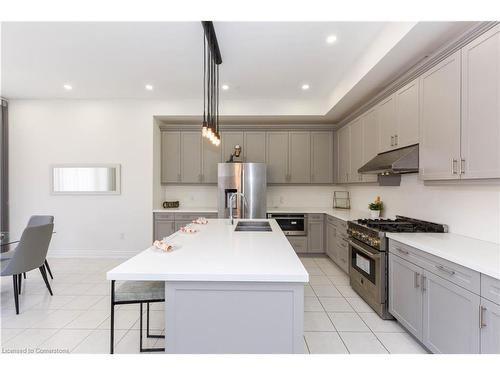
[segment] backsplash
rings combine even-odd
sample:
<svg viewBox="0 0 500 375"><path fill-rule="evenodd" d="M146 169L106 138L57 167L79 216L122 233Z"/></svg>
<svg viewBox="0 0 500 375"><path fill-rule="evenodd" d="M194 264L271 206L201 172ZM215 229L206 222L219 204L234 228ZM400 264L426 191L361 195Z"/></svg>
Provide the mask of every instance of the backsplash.
<svg viewBox="0 0 500 375"><path fill-rule="evenodd" d="M393 187L386 186L382 187L374 185L364 186L350 186L349 190L351 194L351 207L360 210L367 210L368 203L374 200L379 195L384 204L383 216L390 217L401 215L448 225L450 232L497 243L500 242L500 185L456 183L450 184L425 184L419 180L417 174L402 175L401 186Z"/></svg>
<svg viewBox="0 0 500 375"><path fill-rule="evenodd" d="M311 186L303 185L301 186L268 186L267 195L267 207L331 207L332 205L334 186ZM179 200L181 207L217 207L217 186L181 185L177 186L173 185L162 186L162 194L165 200Z"/></svg>

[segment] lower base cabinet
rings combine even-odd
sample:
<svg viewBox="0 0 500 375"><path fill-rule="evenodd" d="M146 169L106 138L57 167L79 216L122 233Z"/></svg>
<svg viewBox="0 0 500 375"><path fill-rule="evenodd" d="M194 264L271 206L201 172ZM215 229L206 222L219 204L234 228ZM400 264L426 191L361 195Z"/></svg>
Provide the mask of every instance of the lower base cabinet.
<svg viewBox="0 0 500 375"><path fill-rule="evenodd" d="M345 223L339 219L327 215L326 219L325 252L344 272L349 273L349 250L347 240L347 228Z"/></svg>
<svg viewBox="0 0 500 375"><path fill-rule="evenodd" d="M422 290L420 286L422 272L422 268L415 265L393 254L389 254L389 280L396 280L396 282L391 282L389 289L389 310L394 317L413 335L421 341L422 339Z"/></svg>
<svg viewBox="0 0 500 375"><path fill-rule="evenodd" d="M481 298L480 326L481 334L481 344L480 342L481 353L490 354L496 354L500 353L500 305L497 304L483 298Z"/></svg>
<svg viewBox="0 0 500 375"><path fill-rule="evenodd" d="M424 271L423 292L423 332L422 341L425 346L434 353L472 354L480 353L480 330L478 321L480 302L479 296L432 273Z"/></svg>
<svg viewBox="0 0 500 375"><path fill-rule="evenodd" d="M180 229L180 227L184 226L190 223L195 219L199 217L204 217L208 219L213 218L217 218L217 213L210 212L186 213L163 212L159 212L153 214L153 229L154 231L153 236L153 240L160 240L171 235Z"/></svg>
<svg viewBox="0 0 500 375"><path fill-rule="evenodd" d="M484 295L489 295L493 299L495 294L487 294L489 289L481 287L476 293L430 271L424 264L433 265L429 262L422 262L414 248L409 253L404 251L416 264L392 252L393 247L391 242L389 257L389 312L416 338L433 353L454 354L476 354L481 353L500 354L500 305L487 299ZM483 274L480 281L483 285Z"/></svg>
<svg viewBox="0 0 500 375"><path fill-rule="evenodd" d="M289 241L296 253L300 254L307 253L308 251L308 238L304 236L287 236L288 241Z"/></svg>

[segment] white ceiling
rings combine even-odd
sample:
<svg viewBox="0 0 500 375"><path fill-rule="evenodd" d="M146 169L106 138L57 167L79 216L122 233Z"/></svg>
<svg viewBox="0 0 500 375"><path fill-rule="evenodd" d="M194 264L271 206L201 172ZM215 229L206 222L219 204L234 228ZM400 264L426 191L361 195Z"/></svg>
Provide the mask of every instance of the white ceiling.
<svg viewBox="0 0 500 375"><path fill-rule="evenodd" d="M120 98L184 100L200 101L202 97L202 28L200 22L69 23L3 23L1 59L2 95L10 99L52 99L59 98L82 99L116 99ZM282 112L295 113L298 102L301 113L323 115L335 104L328 100L332 93L352 72L380 40L379 36L392 32L390 28L406 29L399 35L393 34L395 46L415 24L372 22L214 22L222 55L221 82L229 84L230 90L221 93L221 101L245 103L245 107L262 108L262 114L270 114L273 105ZM457 28L452 22L443 22L420 44L428 47L429 41L441 38ZM331 46L325 42L326 37L334 33L339 40ZM73 85L73 90L69 92L62 89L65 83ZM154 91L145 91L144 84L154 84ZM310 84L310 90L304 91L299 87L304 83ZM400 68L397 61L391 61L391 70ZM238 114L238 106L233 104L231 109ZM384 56L379 56L372 63L377 63ZM403 65L407 56L400 56ZM410 46L417 51L420 45ZM360 71L361 77L367 72Z"/></svg>

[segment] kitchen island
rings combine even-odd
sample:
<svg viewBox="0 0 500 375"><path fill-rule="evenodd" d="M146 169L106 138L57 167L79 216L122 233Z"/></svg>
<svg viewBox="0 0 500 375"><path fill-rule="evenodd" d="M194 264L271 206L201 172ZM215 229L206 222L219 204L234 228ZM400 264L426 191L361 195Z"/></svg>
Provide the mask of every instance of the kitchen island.
<svg viewBox="0 0 500 375"><path fill-rule="evenodd" d="M177 232L165 240L174 246L173 251L166 253L151 247L106 273L108 280L135 280L139 281L154 280L165 282L165 352L170 353L303 353L303 341L304 284L310 279L307 272L275 220L269 220L272 232L235 232L236 220L232 226L229 219L212 219L205 225L193 225L199 232L192 234Z"/></svg>

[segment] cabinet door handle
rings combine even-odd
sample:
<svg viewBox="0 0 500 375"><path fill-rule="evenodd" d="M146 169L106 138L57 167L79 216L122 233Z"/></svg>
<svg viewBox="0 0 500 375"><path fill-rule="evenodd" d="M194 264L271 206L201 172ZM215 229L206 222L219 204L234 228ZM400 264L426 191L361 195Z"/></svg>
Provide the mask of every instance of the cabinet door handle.
<svg viewBox="0 0 500 375"><path fill-rule="evenodd" d="M447 268L441 265L436 265L435 267L441 271L446 273L450 275L451 276L453 276L455 273L455 271Z"/></svg>
<svg viewBox="0 0 500 375"><path fill-rule="evenodd" d="M426 278L422 273L421 280L422 292L425 292L426 290L425 281L426 283Z"/></svg>
<svg viewBox="0 0 500 375"><path fill-rule="evenodd" d="M460 167L460 173L461 175L465 174L465 159L462 158L461 160Z"/></svg>
<svg viewBox="0 0 500 375"><path fill-rule="evenodd" d="M390 146L394 146L394 136L391 136L391 141Z"/></svg>
<svg viewBox="0 0 500 375"><path fill-rule="evenodd" d="M402 249L398 247L395 247L396 250L405 255L409 255L409 252Z"/></svg>
<svg viewBox="0 0 500 375"><path fill-rule="evenodd" d="M456 169L458 161L456 160L458 159L451 159L451 174L455 175L456 173L457 175L457 169Z"/></svg>
<svg viewBox="0 0 500 375"><path fill-rule="evenodd" d="M414 286L415 288L419 288L420 286L419 282L420 274L421 273L415 272L414 273Z"/></svg>
<svg viewBox="0 0 500 375"><path fill-rule="evenodd" d="M396 147L398 144L398 136L397 134L394 136L395 142Z"/></svg>
<svg viewBox="0 0 500 375"><path fill-rule="evenodd" d="M482 306L480 306L479 315L479 323L480 323L479 327L482 328L486 327L487 326L485 322L484 321L484 313L487 309L486 307Z"/></svg>

